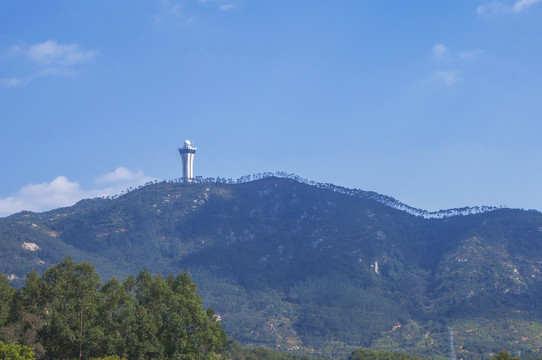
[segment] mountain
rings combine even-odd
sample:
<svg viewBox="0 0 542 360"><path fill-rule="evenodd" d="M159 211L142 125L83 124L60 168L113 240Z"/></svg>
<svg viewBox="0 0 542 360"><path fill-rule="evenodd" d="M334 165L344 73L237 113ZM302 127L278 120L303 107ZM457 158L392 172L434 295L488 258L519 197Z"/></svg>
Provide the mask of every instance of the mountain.
<svg viewBox="0 0 542 360"><path fill-rule="evenodd" d="M71 207L40 213L24 212L0 219L0 271L9 276L13 285L22 286L25 274L33 268L41 272L68 254L78 261L92 261L104 279L113 276L123 278L147 267L152 273L175 274L186 268L191 274L205 303L218 313L229 336L246 345L259 345L332 357L349 354L354 346L403 351L423 357L448 358L451 339L458 358L481 359L505 349L523 354L540 351L542 328L542 215L538 212L499 208L469 208L431 213L409 207L391 198L374 193L268 175L252 181L201 180L195 183L155 182L117 197L84 200Z"/></svg>

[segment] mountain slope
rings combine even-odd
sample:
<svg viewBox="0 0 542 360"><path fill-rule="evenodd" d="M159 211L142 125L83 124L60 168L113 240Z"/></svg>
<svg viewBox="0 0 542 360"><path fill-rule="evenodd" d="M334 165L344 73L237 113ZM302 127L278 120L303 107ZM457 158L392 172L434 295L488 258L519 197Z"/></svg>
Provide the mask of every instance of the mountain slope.
<svg viewBox="0 0 542 360"><path fill-rule="evenodd" d="M44 269L69 253L75 260L91 260L103 277L123 277L145 267L154 273L176 273L187 267L199 285L199 290L205 302L219 313L230 336L245 344L259 344L327 355L350 351L349 345L408 351L423 356L444 356L448 353L449 326L453 326L458 352L466 359L477 359L504 348L526 351L538 349L542 333L542 315L539 304L542 293L542 216L539 212L504 209L492 209L471 215L430 218L399 210L393 199L361 191L347 191L331 186L313 186L292 179L269 177L260 180L237 184L215 183L153 183L116 198L85 200L71 207L38 214L21 213L0 220L0 272L18 277L11 281L18 285L30 268ZM33 251L28 244L36 244L40 248Z"/></svg>

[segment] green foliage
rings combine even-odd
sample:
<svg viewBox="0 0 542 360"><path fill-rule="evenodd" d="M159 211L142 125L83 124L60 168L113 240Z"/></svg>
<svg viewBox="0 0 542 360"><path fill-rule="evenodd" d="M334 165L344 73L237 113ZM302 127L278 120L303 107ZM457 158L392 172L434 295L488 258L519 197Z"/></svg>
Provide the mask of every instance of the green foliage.
<svg viewBox="0 0 542 360"><path fill-rule="evenodd" d="M6 344L0 341L0 359L5 360L35 360L33 349L29 347L23 345L11 344Z"/></svg>
<svg viewBox="0 0 542 360"><path fill-rule="evenodd" d="M346 343L370 346L371 342L385 331L391 328L402 319L405 309L397 306L384 294L380 292L378 288L364 288L362 284L349 280L334 278L322 278L297 285L291 292L291 297L295 302L303 305L296 323L296 328L308 344L317 344L323 339L340 339Z"/></svg>
<svg viewBox="0 0 542 360"><path fill-rule="evenodd" d="M229 335L243 344L311 353L332 357L343 356L359 346L390 350L399 350L430 358L446 357L449 351L447 326L453 325L457 350L465 360L486 359L504 346L513 351L538 355L542 322L542 231L542 216L539 212L504 209L473 215L434 219L416 217L381 204L379 194L350 191L330 185L310 186L291 179L268 178L236 185L224 182L182 184L171 182L154 183L115 198L85 200L72 207L39 214L27 212L0 219L0 270L10 275L11 284L24 289L18 294L9 288L5 277L0 276L0 296L12 300L0 301L0 337L34 345L39 357L39 345L72 344L71 357L115 354L183 357L183 341L164 337L162 333L188 317L179 307L213 307L215 314L198 311L189 319L204 328L205 337L187 331L185 325L175 330L176 336L197 341L203 350L223 341L223 332L212 330L222 324ZM52 264L61 264L63 254L93 262L103 279L126 278L124 282L112 281L93 288L94 282L73 266L74 275L49 277L56 280L47 284L39 276ZM183 284L181 292L174 290L176 278L164 277L185 267L199 284L202 301L190 296L195 290ZM60 291L65 282L88 295L65 300L62 293L54 305L50 293ZM40 250L32 251L22 248L23 241L39 244ZM96 308L86 301L97 296L101 299ZM59 338L46 338L47 332L61 332ZM140 268L147 268L149 273L133 277ZM65 305L67 316L57 313ZM222 322L205 320L220 316Z"/></svg>
<svg viewBox="0 0 542 360"><path fill-rule="evenodd" d="M265 348L259 347L250 349L241 347L240 345L234 342L230 342L225 352L225 357L229 360L324 360L323 358L308 356L310 355L295 354L273 351Z"/></svg>
<svg viewBox="0 0 542 360"><path fill-rule="evenodd" d="M60 263L47 270L43 275L44 294L43 311L46 324L43 330L44 335L44 346L49 349L48 356L62 358L88 358L94 349L94 345L99 339L100 333L96 331L97 325L98 306L101 299L98 290L100 284L98 275L95 271L93 265L87 262L76 264L71 258L67 257Z"/></svg>
<svg viewBox="0 0 542 360"><path fill-rule="evenodd" d="M513 357L506 351L504 350L500 352L491 360L520 360L520 358L518 357Z"/></svg>
<svg viewBox="0 0 542 360"><path fill-rule="evenodd" d="M40 277L34 272L29 273L26 283L19 296L9 295L15 299L9 302L18 304L10 322L0 329L0 338L34 347L39 358L50 359L86 359L104 356L109 360L124 358L131 360L156 358L165 359L212 359L223 350L228 340L212 309L204 309L196 287L186 271L176 277L168 276L166 280L159 276L153 276L146 270L140 272L136 279L129 277L121 284L115 277L102 285L92 263L75 263L69 256L56 265L52 266Z"/></svg>
<svg viewBox="0 0 542 360"><path fill-rule="evenodd" d="M421 360L421 358L402 353L394 352L383 351L379 351L367 349L358 349L353 351L348 360ZM503 358L499 360L504 360Z"/></svg>
<svg viewBox="0 0 542 360"><path fill-rule="evenodd" d="M0 272L0 327L6 324L9 319L11 310L13 306L13 302L15 298L16 290L9 285L9 281L7 277Z"/></svg>

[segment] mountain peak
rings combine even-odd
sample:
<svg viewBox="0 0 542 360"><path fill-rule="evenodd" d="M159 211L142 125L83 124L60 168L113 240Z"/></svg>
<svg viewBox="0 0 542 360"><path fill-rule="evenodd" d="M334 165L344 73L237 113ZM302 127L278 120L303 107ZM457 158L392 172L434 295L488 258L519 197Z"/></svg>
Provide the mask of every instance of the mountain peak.
<svg viewBox="0 0 542 360"><path fill-rule="evenodd" d="M186 267L196 280L205 303L222 315L224 328L241 343L319 352L342 344L383 348L391 341L399 349L416 354L446 354L447 338L437 335L446 332L447 322L470 336L455 340L472 354L488 355L481 345L499 339L507 325L520 330L505 344L523 350L536 349L536 329L542 325L542 317L535 302L542 294L542 213L508 209L476 208L456 209L428 219L427 213L417 212L392 198L371 192L317 183L280 173L249 176L236 181L221 179L196 179L188 184L181 181L154 182L113 198L83 200L73 206L42 213L23 213L0 220L0 272L13 274L12 283L21 286L26 273L33 268L42 271L68 254L77 261L90 260L103 277L125 277L147 267L152 273L177 273ZM475 327L477 333L466 333Z"/></svg>

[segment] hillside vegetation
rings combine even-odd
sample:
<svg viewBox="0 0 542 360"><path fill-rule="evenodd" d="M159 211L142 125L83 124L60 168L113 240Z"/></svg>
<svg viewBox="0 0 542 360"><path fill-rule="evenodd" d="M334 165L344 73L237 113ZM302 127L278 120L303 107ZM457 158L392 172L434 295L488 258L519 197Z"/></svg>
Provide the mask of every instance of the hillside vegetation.
<svg viewBox="0 0 542 360"><path fill-rule="evenodd" d="M313 356L273 351L263 348L244 348L234 341L229 342L217 316L211 308L204 310L201 300L188 274L184 271L176 277L170 275L165 278L150 275L145 269L136 277L130 276L121 284L115 277L102 284L91 263L85 262L77 264L68 256L59 263L49 268L41 277L34 271L29 272L22 290L17 290L9 285L6 277L0 273L0 311L3 315L0 324L0 360L61 359L122 360L156 359L263 360L325 360ZM389 359L402 360L419 359L406 354L358 349L351 353L350 359L369 360Z"/></svg>
<svg viewBox="0 0 542 360"><path fill-rule="evenodd" d="M190 276L184 272L175 277L152 276L148 271L141 271L136 278L129 276L122 284L114 277L105 284L101 283L92 263L84 262L78 265L68 257L45 271L41 277L34 270L28 274L25 284L20 293L0 283L0 309L4 315L0 321L0 340L33 348L38 359L86 359L107 356L125 357L131 360L146 359L215 359L227 345L227 337L212 309L205 310ZM0 274L0 280L5 277Z"/></svg>
<svg viewBox="0 0 542 360"><path fill-rule="evenodd" d="M73 206L38 214L26 212L0 219L0 270L9 276L13 285L22 286L26 273L34 268L40 273L68 254L78 261L92 261L101 276L125 278L145 267L152 274L178 273L185 268L198 284L204 304L213 308L230 336L244 345L261 346L329 357L348 357L356 346L407 352L423 357L444 358L449 354L450 326L459 359L486 359L504 348L524 354L539 352L542 339L542 215L534 211L495 209L475 214L429 219L394 208L373 193L336 191L332 186L312 186L292 179L269 177L254 181L237 184L203 182L188 184L173 182L153 183L115 198L84 200Z"/></svg>

